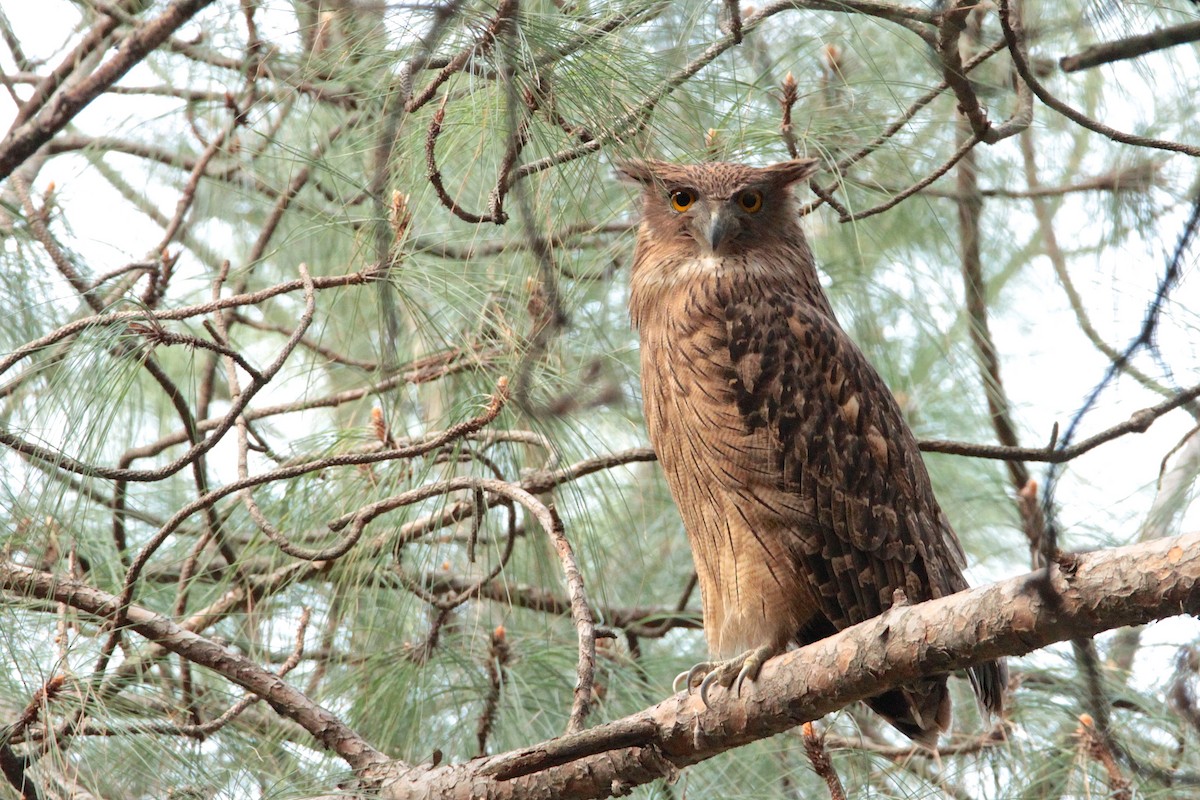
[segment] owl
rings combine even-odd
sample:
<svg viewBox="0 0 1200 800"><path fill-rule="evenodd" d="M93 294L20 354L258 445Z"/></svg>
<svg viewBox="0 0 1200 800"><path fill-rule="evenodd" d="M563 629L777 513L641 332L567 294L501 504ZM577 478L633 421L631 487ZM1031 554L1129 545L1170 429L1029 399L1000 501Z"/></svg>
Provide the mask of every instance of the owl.
<svg viewBox="0 0 1200 800"><path fill-rule="evenodd" d="M965 590L964 553L934 494L917 443L887 385L840 326L821 286L791 188L816 170L815 160L793 160L760 168L730 163L684 165L653 161L628 161L617 169L643 188L643 208L631 278L630 313L639 335L643 403L650 439L684 523L702 595L704 632L713 661L701 663L679 677L691 691L698 684L705 704L714 683L740 691L744 681L756 679L763 662L792 645L804 645L881 614L901 597L915 603ZM951 707L945 674L923 679L868 699L868 705L914 741L932 747L949 724ZM968 675L983 709L1001 713L1007 678L1004 662L995 660L972 668Z"/></svg>

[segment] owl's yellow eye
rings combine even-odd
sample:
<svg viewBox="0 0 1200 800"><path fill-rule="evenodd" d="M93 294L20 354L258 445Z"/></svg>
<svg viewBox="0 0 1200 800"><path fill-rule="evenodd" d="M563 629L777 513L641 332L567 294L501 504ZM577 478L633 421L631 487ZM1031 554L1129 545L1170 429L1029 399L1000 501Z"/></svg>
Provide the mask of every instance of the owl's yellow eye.
<svg viewBox="0 0 1200 800"><path fill-rule="evenodd" d="M678 189L670 193L670 202L673 209L678 212L685 212L692 206L696 199L696 195L692 190L686 189Z"/></svg>
<svg viewBox="0 0 1200 800"><path fill-rule="evenodd" d="M763 207L763 196L761 192L756 190L750 190L741 193L738 198L738 202L743 211L750 213L756 213Z"/></svg>

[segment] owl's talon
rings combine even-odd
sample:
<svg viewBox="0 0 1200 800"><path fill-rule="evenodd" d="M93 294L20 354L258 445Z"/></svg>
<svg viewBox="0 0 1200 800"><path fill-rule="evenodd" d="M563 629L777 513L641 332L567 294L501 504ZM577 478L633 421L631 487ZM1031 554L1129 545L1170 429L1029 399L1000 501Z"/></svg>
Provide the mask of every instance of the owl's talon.
<svg viewBox="0 0 1200 800"><path fill-rule="evenodd" d="M725 683L721 680L722 675L720 670L715 670L708 673L700 684L699 691L702 702L706 708L711 707L713 703L709 702L708 693L714 683L720 683L725 687Z"/></svg>
<svg viewBox="0 0 1200 800"><path fill-rule="evenodd" d="M777 651L766 645L745 653L742 657L741 667L733 683L735 687L735 693L740 695L742 684L748 679L752 682L757 680L763 666Z"/></svg>
<svg viewBox="0 0 1200 800"><path fill-rule="evenodd" d="M677 675L672 684L673 691L677 692L681 690L680 683L682 681L689 695L697 685L701 678L709 673L715 668L719 666L721 662L701 662L694 665L688 670Z"/></svg>
<svg viewBox="0 0 1200 800"><path fill-rule="evenodd" d="M683 679L689 693L693 690L696 680L703 676L699 684L700 697L706 707L711 707L708 694L714 684L718 684L727 690L733 689L735 694L740 695L743 683L748 680L752 682L757 679L762 667L778 650L770 646L765 645L727 660L719 662L702 662L693 666L690 670L677 676L673 684L673 689L679 692L679 681Z"/></svg>

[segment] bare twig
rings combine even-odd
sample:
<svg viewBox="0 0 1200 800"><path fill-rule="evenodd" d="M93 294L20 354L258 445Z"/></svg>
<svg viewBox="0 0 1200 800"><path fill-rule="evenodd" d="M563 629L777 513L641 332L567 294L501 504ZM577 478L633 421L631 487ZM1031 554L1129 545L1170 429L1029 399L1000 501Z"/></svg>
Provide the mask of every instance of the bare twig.
<svg viewBox="0 0 1200 800"><path fill-rule="evenodd" d="M1080 329L1096 348L1123 371L1148 388L1164 396L1170 396L1171 390L1163 386L1144 373L1101 338L1090 319L1068 271L1066 258L1059 245L1053 223L1054 210L1039 191L1042 187L1038 176L1035 148L1031 131L1027 130L1022 133L1019 141L1027 184L1044 251L1051 264L1067 298ZM1099 181L1103 186L1103 176L1084 182L1085 186ZM1119 177L1114 188L1122 186Z"/></svg>
<svg viewBox="0 0 1200 800"><path fill-rule="evenodd" d="M1087 714L1079 715L1080 725L1076 732L1081 748L1087 755L1101 764L1107 773L1109 786L1113 800L1131 800L1132 796L1129 779L1125 778L1113 753L1106 743L1104 737L1098 734L1094 720Z"/></svg>
<svg viewBox="0 0 1200 800"><path fill-rule="evenodd" d="M839 222L848 222L857 221L887 211L909 197L917 193L943 176L971 151L980 141L979 137L973 135L959 146L949 158L925 177L882 203L859 212L840 214Z"/></svg>
<svg viewBox="0 0 1200 800"><path fill-rule="evenodd" d="M891 759L898 762L919 758L933 759L978 753L982 750L1003 745L1007 740L1003 725L999 725L981 735L959 739L955 739L934 749L921 746L896 746L880 744L870 739L851 739L827 735L823 737L825 747L830 750L856 750Z"/></svg>
<svg viewBox="0 0 1200 800"><path fill-rule="evenodd" d="M378 461L413 457L432 451L487 425L498 415L507 397L506 382L502 378L489 406L483 414L459 424L417 445L375 453L361 454L361 458L333 457L321 460L324 464L309 462L282 468L257 476L241 475L238 481L214 491L188 504L163 525L142 552L163 541L183 519L201 508L208 507L218 499L234 492L246 493L253 487L337 465L363 464ZM349 526L351 530L337 543L318 550L312 550L293 544L259 512L254 520L276 546L289 555L306 561L321 562L338 559L356 545L367 525L383 513L433 497L474 486L474 478L456 478L441 482L427 484L407 492L371 504L351 514L329 523L329 530L336 533Z"/></svg>
<svg viewBox="0 0 1200 800"><path fill-rule="evenodd" d="M426 176L442 205L462 220L474 224L492 223L501 224L507 220L498 218L491 214L479 215L462 208L449 194L443 183L441 173L436 161L436 144L441 132L445 114L446 102L444 101L433 114L425 140Z"/></svg>
<svg viewBox="0 0 1200 800"><path fill-rule="evenodd" d="M898 118L894 120L873 140L856 151L838 160L832 169L837 174L844 174L850 167L876 150L907 125L916 114L943 93L950 85L944 80L911 104ZM1006 47L1005 41L1001 39L986 48L963 65L962 72L966 74ZM800 215L807 215L820 206L838 187L838 183L834 182L822 187L820 191L813 190L818 195L818 199L804 205L800 210ZM916 189L902 190L895 190L896 196L902 195L900 201L924 189L933 181L927 181ZM847 221L853 218L850 212L836 209L839 214L840 221ZM883 209L890 208L897 203L892 203ZM949 167L944 167L941 173L948 171Z"/></svg>
<svg viewBox="0 0 1200 800"><path fill-rule="evenodd" d="M55 102L44 107L25 121L14 125L0 142L0 179L6 178L39 147L70 122L78 112L123 76L178 29L213 0L174 0L159 16L143 23L123 39L115 54L91 73L58 94Z"/></svg>
<svg viewBox="0 0 1200 800"><path fill-rule="evenodd" d="M126 605L117 597L72 579L65 579L8 562L0 563L0 588L23 593L27 596L63 602L110 624L121 618L131 631L218 674L263 698L280 714L300 724L324 745L357 770L389 760L338 718L283 681L280 677L228 648L194 633L167 618L135 605Z"/></svg>
<svg viewBox="0 0 1200 800"><path fill-rule="evenodd" d="M969 335L979 367L979 382L985 395L991 424L1000 443L1008 447L1017 447L1019 443L1007 395L1001 377L999 356L990 330L986 279L982 268L980 218L984 201L978 191L976 153L968 152L957 168L956 179L960 250L960 262ZM1020 491L1029 481L1028 469L1019 459L1005 460L1014 491ZM958 138L968 144L979 139L978 131L969 133L961 118L958 124Z"/></svg>
<svg viewBox="0 0 1200 800"><path fill-rule="evenodd" d="M1148 53L1182 44L1200 40L1200 22L1188 22L1180 25L1158 29L1150 33L1092 45L1079 53L1061 58L1059 64L1062 70L1069 73L1121 60L1137 57Z"/></svg>
<svg viewBox="0 0 1200 800"><path fill-rule="evenodd" d="M1012 13L1009 0L998 0L999 17L1014 65L1020 77L1043 103L1064 116L1089 130L1121 143L1183 153L1193 156L1200 156L1200 146L1125 133L1097 121L1083 114L1051 94L1032 72L1026 52L1026 42L1019 22Z"/></svg>
<svg viewBox="0 0 1200 800"><path fill-rule="evenodd" d="M824 781L828 789L831 800L846 800L845 791L829 757L825 747L824 737L817 734L811 721L802 724L802 734L805 751L814 770Z"/></svg>
<svg viewBox="0 0 1200 800"><path fill-rule="evenodd" d="M495 722L502 688L505 681L509 656L509 648L504 627L499 625L492 631L489 655L485 663L489 684L489 688L477 728L477 755L481 757L487 755L487 742Z"/></svg>
<svg viewBox="0 0 1200 800"><path fill-rule="evenodd" d="M471 59L484 55L492 48L499 33L517 12L517 0L501 0L496 13L475 44L462 50L448 62L428 84L405 102L405 110L411 113L422 107L432 99L440 86L456 73L461 71Z"/></svg>
<svg viewBox="0 0 1200 800"><path fill-rule="evenodd" d="M420 579L426 591L436 594L453 593L460 596L466 593L509 606L558 615L568 616L571 612L570 601L539 586L492 579L485 582L444 573L428 573ZM701 627L699 610L686 611L689 592L685 592L677 607L619 607L599 605L594 606L594 615L608 627L633 630L637 635L646 638L657 638L676 628L697 629Z"/></svg>

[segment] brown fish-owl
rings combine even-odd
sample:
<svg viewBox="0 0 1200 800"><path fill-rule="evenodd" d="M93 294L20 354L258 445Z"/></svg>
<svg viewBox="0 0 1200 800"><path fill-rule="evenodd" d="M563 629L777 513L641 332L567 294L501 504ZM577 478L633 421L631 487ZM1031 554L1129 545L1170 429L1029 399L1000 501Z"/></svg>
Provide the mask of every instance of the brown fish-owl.
<svg viewBox="0 0 1200 800"><path fill-rule="evenodd" d="M698 680L705 703L712 683L736 687L756 678L763 663L792 644L803 645L880 614L891 606L899 590L914 603L967 589L963 549L936 500L916 442L886 384L840 326L821 286L790 188L816 170L814 160L794 160L762 168L726 163L680 165L654 161L627 162L618 169L644 188L644 205L631 279L630 314L640 336L642 389L649 435L683 519L702 593L704 631L715 662L701 663L685 674L689 690ZM929 677L868 699L868 704L907 736L931 747L950 722L950 702L945 675ZM969 677L983 708L1000 713L1007 678L1002 660L972 667Z"/></svg>

